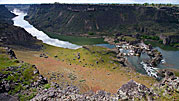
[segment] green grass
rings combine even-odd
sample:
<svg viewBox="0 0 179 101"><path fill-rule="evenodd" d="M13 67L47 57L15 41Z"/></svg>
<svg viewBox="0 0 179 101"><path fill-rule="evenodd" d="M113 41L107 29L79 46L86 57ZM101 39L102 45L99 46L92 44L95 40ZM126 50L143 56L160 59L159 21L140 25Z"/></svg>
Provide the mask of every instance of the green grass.
<svg viewBox="0 0 179 101"><path fill-rule="evenodd" d="M179 47L179 43L177 43L172 46L176 47Z"/></svg>
<svg viewBox="0 0 179 101"><path fill-rule="evenodd" d="M157 36L149 35L143 35L142 34L141 39L148 39L157 40L161 39Z"/></svg>
<svg viewBox="0 0 179 101"><path fill-rule="evenodd" d="M46 46L45 52L48 52L50 56L54 57L55 55L59 56L55 59L59 59L61 61L65 61L63 62L79 65L86 67L93 68L107 68L112 70L112 66L113 67L117 65L120 67L122 66L118 63L113 61L112 58L115 58L115 54L110 51L106 48L97 46L87 46L88 49L82 48L80 48L76 50L60 48L55 49L53 46L51 46L44 44L45 48ZM80 53L80 59L77 58L78 53ZM96 63L97 61L98 63L98 64ZM54 51L55 50L57 51ZM114 62L111 62L112 61Z"/></svg>
<svg viewBox="0 0 179 101"><path fill-rule="evenodd" d="M148 44L150 44L154 47L159 47L164 50L171 51L179 51L179 48L176 48L168 45L164 45L156 41L146 41L143 43Z"/></svg>
<svg viewBox="0 0 179 101"><path fill-rule="evenodd" d="M88 45L99 44L106 43L106 41L105 43L103 38L90 38L84 37L72 36L60 35L48 32L45 32L49 37L54 38L61 40L70 42L74 44L81 45Z"/></svg>
<svg viewBox="0 0 179 101"><path fill-rule="evenodd" d="M124 36L123 39L129 42L134 41L138 40L137 39L129 36Z"/></svg>
<svg viewBox="0 0 179 101"><path fill-rule="evenodd" d="M178 35L178 33L176 32L169 32L167 33L161 33L166 36Z"/></svg>
<svg viewBox="0 0 179 101"><path fill-rule="evenodd" d="M10 60L7 56L8 55L1 54L0 57L0 71L6 67L14 65L18 65L17 64L15 61Z"/></svg>
<svg viewBox="0 0 179 101"><path fill-rule="evenodd" d="M4 74L8 74L8 76L7 77L0 80L1 83L2 80L6 80L11 82L18 83L18 84L13 86L11 85L10 84L11 88L10 91L8 93L12 95L23 92L24 90L28 90L27 89L24 85L29 85L33 82L37 80L37 75L39 74L33 74L33 72L35 68L31 67L33 66L27 63L22 63L16 62L19 60L15 59L10 59L6 53L2 53L2 51L4 51L1 47L0 49L0 73ZM22 99L26 99L28 97L22 96L21 95ZM12 67L13 69L11 70L7 69L8 67ZM29 94L28 99L32 97L29 97L32 95L30 95ZM26 101L27 100L23 100L21 101ZM21 100L21 98L19 99Z"/></svg>
<svg viewBox="0 0 179 101"><path fill-rule="evenodd" d="M22 65L21 68L19 68L13 71L5 71L1 70L0 72L3 74L7 72L8 72L11 74L6 78L3 79L14 82L20 81L19 84L14 86L9 92L9 94L13 94L12 95L17 93L18 92L22 90L23 90L27 89L23 86L21 85L30 85L31 83L32 82L36 80L36 75L33 74L34 68L29 64L20 64ZM19 71L21 72L20 74L15 71Z"/></svg>
<svg viewBox="0 0 179 101"><path fill-rule="evenodd" d="M34 97L35 97L36 93L31 93L33 94L23 94L25 95L19 94L18 96L20 101L28 101Z"/></svg>
<svg viewBox="0 0 179 101"><path fill-rule="evenodd" d="M44 88L48 89L52 86L50 84L46 84L45 83Z"/></svg>
<svg viewBox="0 0 179 101"><path fill-rule="evenodd" d="M155 99L157 101L174 101L179 98L179 92L175 89L169 93L172 93L170 94L165 93L165 90L168 89L168 85L165 84L165 86L159 88L157 87L152 87L154 88L154 92L158 94L160 96L155 96L154 100Z"/></svg>
<svg viewBox="0 0 179 101"><path fill-rule="evenodd" d="M175 76L179 77L179 72L174 71Z"/></svg>

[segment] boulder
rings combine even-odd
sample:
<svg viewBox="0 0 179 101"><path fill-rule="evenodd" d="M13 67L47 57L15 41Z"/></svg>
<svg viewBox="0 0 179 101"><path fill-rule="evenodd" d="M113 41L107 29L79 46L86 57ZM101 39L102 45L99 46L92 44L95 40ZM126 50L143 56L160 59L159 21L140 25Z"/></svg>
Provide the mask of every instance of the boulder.
<svg viewBox="0 0 179 101"><path fill-rule="evenodd" d="M18 101L18 98L10 95L7 93L0 93L0 101Z"/></svg>
<svg viewBox="0 0 179 101"><path fill-rule="evenodd" d="M17 59L14 51L8 47L7 52L10 56L12 60L13 58L16 59Z"/></svg>
<svg viewBox="0 0 179 101"><path fill-rule="evenodd" d="M117 93L119 97L119 99L126 100L134 100L136 98L143 99L141 98L146 98L147 96L145 95L151 93L149 88L148 88L144 85L138 83L132 80L129 81L129 82L123 85L122 86L118 91Z"/></svg>

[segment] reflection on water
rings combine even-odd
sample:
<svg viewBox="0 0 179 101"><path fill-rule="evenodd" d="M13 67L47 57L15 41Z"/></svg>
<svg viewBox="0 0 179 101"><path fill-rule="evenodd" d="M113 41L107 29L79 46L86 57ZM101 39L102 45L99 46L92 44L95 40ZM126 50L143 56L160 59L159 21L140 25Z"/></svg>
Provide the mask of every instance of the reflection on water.
<svg viewBox="0 0 179 101"><path fill-rule="evenodd" d="M13 18L14 24L15 26L19 26L23 28L33 36L38 37L36 38L43 41L43 43L44 43L58 47L60 47L72 49L77 49L82 47L68 42L67 41L63 41L56 39L51 38L43 32L41 31L40 31L31 25L26 21L24 20L24 16L28 15L22 12L17 9L14 9L13 13L19 16L16 16L18 17Z"/></svg>
<svg viewBox="0 0 179 101"><path fill-rule="evenodd" d="M155 50L156 48L159 52L160 51L163 56L164 60L161 61L164 62L160 64L156 67L160 69L169 68L179 69L179 51L170 51L164 50L158 47L155 47ZM142 74L146 74L146 70L144 70L143 65L141 63L142 61L146 62L145 61L149 60L150 57L145 53L142 53L140 57L136 56L131 56L127 57L128 60L131 65L135 67L136 71L142 73ZM114 48L115 46L116 45L104 44L97 44L97 46L101 46L109 48ZM127 52L127 50L122 50L123 52Z"/></svg>
<svg viewBox="0 0 179 101"><path fill-rule="evenodd" d="M107 44L96 44L96 46L100 46L109 48L113 49L111 48L115 48L115 45Z"/></svg>
<svg viewBox="0 0 179 101"><path fill-rule="evenodd" d="M157 66L160 68L172 68L179 69L179 51L166 51L158 47L155 48L157 49L162 53L164 60L165 58L165 63L162 65Z"/></svg>

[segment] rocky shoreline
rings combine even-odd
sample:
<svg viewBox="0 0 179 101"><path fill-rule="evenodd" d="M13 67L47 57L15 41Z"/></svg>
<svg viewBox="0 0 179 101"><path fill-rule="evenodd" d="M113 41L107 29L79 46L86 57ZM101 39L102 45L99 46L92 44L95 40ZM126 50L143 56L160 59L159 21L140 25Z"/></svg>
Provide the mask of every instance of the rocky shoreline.
<svg viewBox="0 0 179 101"><path fill-rule="evenodd" d="M152 77L158 78L158 74L159 75L156 67L162 62L163 58L162 54L158 51L159 50L153 49L153 48L150 44L148 45L144 44L144 42L142 41L134 41L130 42L117 37L118 38L114 38L106 37L104 40L108 42L110 44L112 44L116 46L115 49L117 51L114 51L118 54L115 56L119 59L116 60L124 66L132 67L131 66L131 65L128 60L127 57L136 56L140 58L142 54L146 54L149 58L146 62L146 60L144 60L139 64L143 65L143 67L149 76L154 76Z"/></svg>

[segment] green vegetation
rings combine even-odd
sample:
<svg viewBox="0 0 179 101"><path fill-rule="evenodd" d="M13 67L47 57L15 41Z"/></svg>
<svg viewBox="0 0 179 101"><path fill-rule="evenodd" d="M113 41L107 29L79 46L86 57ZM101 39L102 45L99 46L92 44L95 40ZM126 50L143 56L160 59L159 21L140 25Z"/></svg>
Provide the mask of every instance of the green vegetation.
<svg viewBox="0 0 179 101"><path fill-rule="evenodd" d="M44 88L48 89L52 86L50 84L46 84L45 83Z"/></svg>
<svg viewBox="0 0 179 101"><path fill-rule="evenodd" d="M79 82L85 82L87 80L82 79L84 80L80 80Z"/></svg>
<svg viewBox="0 0 179 101"><path fill-rule="evenodd" d="M16 65L17 65L17 63L11 60L6 56L8 55L0 54L0 71L4 69L9 66Z"/></svg>
<svg viewBox="0 0 179 101"><path fill-rule="evenodd" d="M121 67L121 65L117 62L113 61L114 58L115 60L115 53L111 51L106 48L97 46L85 46L85 48L80 48L76 50L69 49L59 48L55 51L54 52L54 47L44 44L46 45L44 46L49 48L45 49L45 52L48 52L51 57L52 55L52 57L56 55L59 56L56 58L67 63L76 64L84 67L95 68L106 68L112 70L113 70L112 67ZM78 58L78 54L80 54L80 58Z"/></svg>
<svg viewBox="0 0 179 101"><path fill-rule="evenodd" d="M141 39L148 39L155 40L159 40L160 38L158 36L152 35L143 35L142 34Z"/></svg>
<svg viewBox="0 0 179 101"><path fill-rule="evenodd" d="M2 80L6 80L10 82L9 86L10 86L8 93L12 95L18 94L19 98L21 101L25 101L29 100L35 96L35 92L30 90L30 89L26 87L29 86L34 82L37 80L37 74L33 74L34 69L31 64L25 63L20 63L19 60L15 59L9 59L8 55L6 54L4 49L1 46L0 49L0 73L3 75L7 75L8 73L8 76L4 78L0 79L0 82L2 82ZM12 86L13 83L17 83L16 84ZM24 91L29 91L25 93L24 92Z"/></svg>
<svg viewBox="0 0 179 101"><path fill-rule="evenodd" d="M155 41L147 41L143 42L146 44L150 44L154 47L160 47L162 49L170 51L178 51L179 49L178 48L174 48L174 47L168 45L164 45L159 42Z"/></svg>
<svg viewBox="0 0 179 101"><path fill-rule="evenodd" d="M176 43L172 46L176 47L179 47L179 43Z"/></svg>
<svg viewBox="0 0 179 101"><path fill-rule="evenodd" d="M2 74L6 74L7 72L11 74L6 78L6 80L14 82L22 82L20 83L17 85L16 85L12 88L11 89L9 92L9 94L12 94L13 95L22 90L23 90L27 89L22 85L30 85L33 81L37 80L35 79L35 75L31 74L33 73L33 67L28 64L29 65L25 64L20 64L23 65L19 68L15 70L14 71L16 72L10 71L6 71L8 70L4 71L2 71L4 70L0 71ZM21 72L22 74L17 73L17 71ZM12 67L15 68L17 67Z"/></svg>
<svg viewBox="0 0 179 101"><path fill-rule="evenodd" d="M153 4L145 3L143 4L137 4L140 5L153 7L163 7L161 6L167 7L169 7L176 6L169 3L167 4L160 4L162 3L158 4L151 3Z"/></svg>
<svg viewBox="0 0 179 101"><path fill-rule="evenodd" d="M129 42L133 41L137 41L137 39L129 36L124 36L123 39Z"/></svg>
<svg viewBox="0 0 179 101"><path fill-rule="evenodd" d="M178 71L174 71L175 76L179 77L179 72Z"/></svg>
<svg viewBox="0 0 179 101"><path fill-rule="evenodd" d="M177 89L173 89L175 90L169 93L171 94L165 93L165 90L169 90L172 89L167 86L169 85L166 85L160 88L154 87L152 88L154 88L154 92L157 94L159 94L159 96L157 96L153 99L156 99L158 101L173 101L179 98L179 91L178 93Z"/></svg>
<svg viewBox="0 0 179 101"><path fill-rule="evenodd" d="M147 6L149 5L149 3L145 3L142 5Z"/></svg>
<svg viewBox="0 0 179 101"><path fill-rule="evenodd" d="M173 49L171 50L175 50L175 48L173 47L179 47L178 38L178 37L177 33L163 33L163 35L164 35L169 38L167 39L171 41L166 42L168 43L168 45L164 45L163 42L164 41L157 36L155 35L141 35L140 39L141 39L145 40L146 42L144 43L150 43L154 46L158 46L162 48L163 49L168 50ZM147 41L144 39L146 39L150 39ZM176 49L177 50L177 48Z"/></svg>
<svg viewBox="0 0 179 101"><path fill-rule="evenodd" d="M96 34L92 32L88 32L88 35L94 35Z"/></svg>
<svg viewBox="0 0 179 101"><path fill-rule="evenodd" d="M52 38L56 38L60 40L67 41L68 41L74 44L81 45L90 45L97 44L106 43L106 41L105 43L103 38L92 38L82 37L72 36L60 35L47 32L46 33L47 35ZM91 32L90 34L92 35Z"/></svg>
<svg viewBox="0 0 179 101"><path fill-rule="evenodd" d="M27 101L33 98L37 93L33 93L29 94L23 94L25 95L19 94L18 96L20 100L21 101Z"/></svg>

